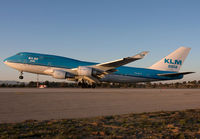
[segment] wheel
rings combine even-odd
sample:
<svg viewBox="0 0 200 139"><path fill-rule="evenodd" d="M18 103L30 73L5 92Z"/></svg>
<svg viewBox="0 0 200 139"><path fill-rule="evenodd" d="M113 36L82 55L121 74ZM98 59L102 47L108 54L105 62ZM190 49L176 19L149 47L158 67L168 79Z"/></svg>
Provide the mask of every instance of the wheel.
<svg viewBox="0 0 200 139"><path fill-rule="evenodd" d="M92 88L96 88L96 84L92 84Z"/></svg>
<svg viewBox="0 0 200 139"><path fill-rule="evenodd" d="M82 88L86 88L86 86L83 82L81 85Z"/></svg>
<svg viewBox="0 0 200 139"><path fill-rule="evenodd" d="M85 88L91 88L91 85L90 85L86 83L82 83L82 86L80 87Z"/></svg>
<svg viewBox="0 0 200 139"><path fill-rule="evenodd" d="M19 76L19 79L23 79L24 77L23 76Z"/></svg>
<svg viewBox="0 0 200 139"><path fill-rule="evenodd" d="M82 87L82 83L80 82L78 82L78 87Z"/></svg>
<svg viewBox="0 0 200 139"><path fill-rule="evenodd" d="M92 88L92 85L89 85L88 83L87 88Z"/></svg>

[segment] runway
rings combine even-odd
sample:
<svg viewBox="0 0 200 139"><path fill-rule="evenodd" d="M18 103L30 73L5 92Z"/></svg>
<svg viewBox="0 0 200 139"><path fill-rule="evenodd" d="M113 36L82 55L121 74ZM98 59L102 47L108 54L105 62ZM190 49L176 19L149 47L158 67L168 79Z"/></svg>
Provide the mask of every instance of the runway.
<svg viewBox="0 0 200 139"><path fill-rule="evenodd" d="M0 123L7 123L20 122L26 120L46 120L55 119L78 118L93 117L98 116L113 115L133 113L149 112L160 111L164 111L179 110L200 108L200 89L0 89Z"/></svg>

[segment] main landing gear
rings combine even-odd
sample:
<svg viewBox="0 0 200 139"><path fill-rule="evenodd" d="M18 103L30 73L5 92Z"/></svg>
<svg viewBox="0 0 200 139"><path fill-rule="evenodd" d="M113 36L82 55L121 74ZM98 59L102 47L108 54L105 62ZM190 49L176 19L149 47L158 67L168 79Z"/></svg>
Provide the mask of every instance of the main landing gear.
<svg viewBox="0 0 200 139"><path fill-rule="evenodd" d="M96 88L96 84L92 83L94 84L89 84L89 83L83 80L80 82L78 82L78 86L82 87L83 88Z"/></svg>
<svg viewBox="0 0 200 139"><path fill-rule="evenodd" d="M23 72L21 72L19 78L20 79L22 79L20 80L24 79L23 74Z"/></svg>

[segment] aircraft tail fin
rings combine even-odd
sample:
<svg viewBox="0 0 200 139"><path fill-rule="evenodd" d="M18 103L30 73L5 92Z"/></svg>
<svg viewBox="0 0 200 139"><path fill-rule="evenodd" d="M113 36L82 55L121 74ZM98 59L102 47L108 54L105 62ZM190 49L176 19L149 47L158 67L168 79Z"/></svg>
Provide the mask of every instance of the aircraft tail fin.
<svg viewBox="0 0 200 139"><path fill-rule="evenodd" d="M160 61L159 61L150 67L148 68L158 70L169 71L178 72L180 69L185 60L189 53L191 49L192 48L180 47L169 55L164 58Z"/></svg>

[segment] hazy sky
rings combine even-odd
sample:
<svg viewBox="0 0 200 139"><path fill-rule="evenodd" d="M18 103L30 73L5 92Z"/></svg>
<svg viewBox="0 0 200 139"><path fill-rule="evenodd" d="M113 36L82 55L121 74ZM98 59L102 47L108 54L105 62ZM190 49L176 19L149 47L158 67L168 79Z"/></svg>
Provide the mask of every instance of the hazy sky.
<svg viewBox="0 0 200 139"><path fill-rule="evenodd" d="M182 67L181 71L194 71L198 73L188 76L183 80L200 80L200 31L200 0L31 0L7 0L5 1L0 1L0 76L0 80L18 80L19 73L15 70L8 67L3 64L3 59L22 51L31 52L35 52L59 55L88 61L105 62L128 56L131 56L141 51L150 51L150 54L142 60L129 64L129 66L142 67L147 67L153 64L176 49L181 46L187 46L193 49ZM25 73L25 81L36 80L36 75ZM41 80L52 80L51 77L42 76Z"/></svg>

